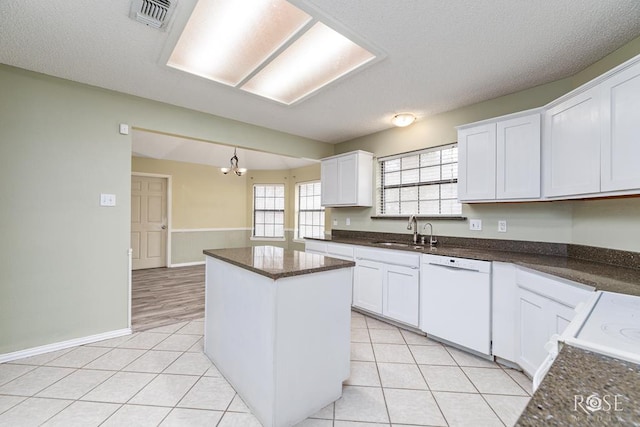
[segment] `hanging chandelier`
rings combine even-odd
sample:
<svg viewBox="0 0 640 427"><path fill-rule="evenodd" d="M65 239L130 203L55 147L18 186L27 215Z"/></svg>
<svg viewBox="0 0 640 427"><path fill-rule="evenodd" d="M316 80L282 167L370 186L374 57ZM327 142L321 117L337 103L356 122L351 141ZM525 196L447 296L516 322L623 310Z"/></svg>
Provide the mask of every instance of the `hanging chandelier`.
<svg viewBox="0 0 640 427"><path fill-rule="evenodd" d="M247 172L247 168L239 168L238 165L238 158L236 153L237 149L235 147L234 150L234 155L231 157L230 162L231 167L222 167L221 169L222 173L226 175L230 172L232 172L238 176L241 176Z"/></svg>

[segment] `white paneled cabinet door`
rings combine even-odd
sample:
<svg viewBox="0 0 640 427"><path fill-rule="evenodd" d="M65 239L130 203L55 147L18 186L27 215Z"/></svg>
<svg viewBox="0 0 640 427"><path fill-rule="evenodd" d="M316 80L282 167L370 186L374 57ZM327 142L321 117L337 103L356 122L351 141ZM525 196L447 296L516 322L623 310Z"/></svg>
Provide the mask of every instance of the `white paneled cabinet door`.
<svg viewBox="0 0 640 427"><path fill-rule="evenodd" d="M337 174L338 178L338 204L357 204L357 195L358 189L356 156L338 157L338 170Z"/></svg>
<svg viewBox="0 0 640 427"><path fill-rule="evenodd" d="M516 322L517 331L516 354L517 359L515 362L519 364L525 371L532 375L537 369L547 356L544 346L550 337L547 304L549 300L539 295L522 288L518 288L517 292L518 318Z"/></svg>
<svg viewBox="0 0 640 427"><path fill-rule="evenodd" d="M458 130L459 171L458 176L458 196L460 201L487 200L496 199L496 124L492 123Z"/></svg>
<svg viewBox="0 0 640 427"><path fill-rule="evenodd" d="M387 265L384 277L384 282L383 315L390 318L413 326L418 327L419 305L419 269L403 266Z"/></svg>
<svg viewBox="0 0 640 427"><path fill-rule="evenodd" d="M321 163L321 203L323 206L328 205L334 205L338 203L339 186L338 175L338 161L337 157L332 159L324 160Z"/></svg>
<svg viewBox="0 0 640 427"><path fill-rule="evenodd" d="M640 169L639 165L640 155L640 62L621 72L616 74L602 83L602 162L601 191L615 191L636 189L640 188Z"/></svg>
<svg viewBox="0 0 640 427"><path fill-rule="evenodd" d="M384 270L384 265L380 263L364 260L358 260L354 269L353 296L353 305L360 308L382 315L383 286Z"/></svg>
<svg viewBox="0 0 640 427"><path fill-rule="evenodd" d="M496 177L496 199L515 199L540 198L540 158L541 154L540 145L541 141L540 114L533 114L528 116L497 122L496 143L496 160L497 164Z"/></svg>
<svg viewBox="0 0 640 427"><path fill-rule="evenodd" d="M601 124L599 111L600 107L600 86L596 86L565 101L546 111L544 124L545 130L545 135L543 139L545 196L551 197L568 196L600 192L600 144Z"/></svg>

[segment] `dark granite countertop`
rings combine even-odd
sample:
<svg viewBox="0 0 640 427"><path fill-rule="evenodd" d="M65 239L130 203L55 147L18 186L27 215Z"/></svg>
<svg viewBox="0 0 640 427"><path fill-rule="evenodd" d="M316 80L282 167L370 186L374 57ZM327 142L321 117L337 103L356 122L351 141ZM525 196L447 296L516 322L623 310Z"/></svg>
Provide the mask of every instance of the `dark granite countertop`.
<svg viewBox="0 0 640 427"><path fill-rule="evenodd" d="M564 345L552 366L517 422L516 426L607 426L611 425L640 426L640 365L605 356L575 347Z"/></svg>
<svg viewBox="0 0 640 427"><path fill-rule="evenodd" d="M353 267L356 263L325 256L271 246L258 246L252 247L203 250L204 255L210 256L275 280L282 278L307 274L343 268Z"/></svg>
<svg viewBox="0 0 640 427"><path fill-rule="evenodd" d="M375 238L375 233L366 233L366 238L357 238L353 236L333 236L329 238L308 240L327 241L364 246L407 251L488 261L494 261L511 263L579 283L594 287L599 290L635 295L640 297L640 269L624 267L592 260L580 259L565 255L552 244L533 242L499 241L503 250L493 248L485 241L478 243L470 241L487 239L468 239L444 238L445 242L430 249L428 245L424 246L389 247L376 243L382 241L398 241L406 243L409 239L399 240L392 235L388 236L380 234ZM468 241L470 246L455 246ZM482 247L472 247L481 243Z"/></svg>

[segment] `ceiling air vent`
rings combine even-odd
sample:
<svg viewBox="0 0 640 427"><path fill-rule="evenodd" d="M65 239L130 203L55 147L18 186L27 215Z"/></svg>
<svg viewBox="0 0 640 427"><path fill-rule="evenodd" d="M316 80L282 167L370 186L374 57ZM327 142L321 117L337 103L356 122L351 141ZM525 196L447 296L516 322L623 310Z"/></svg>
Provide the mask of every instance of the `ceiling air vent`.
<svg viewBox="0 0 640 427"><path fill-rule="evenodd" d="M165 28L175 8L177 1L175 0L132 0L130 13L130 17L135 20L149 26L160 29Z"/></svg>

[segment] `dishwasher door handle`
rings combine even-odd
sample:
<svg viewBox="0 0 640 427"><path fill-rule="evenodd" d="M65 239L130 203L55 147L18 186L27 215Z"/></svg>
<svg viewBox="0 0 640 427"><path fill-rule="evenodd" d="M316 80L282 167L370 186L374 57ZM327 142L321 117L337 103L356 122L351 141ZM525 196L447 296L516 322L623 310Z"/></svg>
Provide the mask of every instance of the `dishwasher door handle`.
<svg viewBox="0 0 640 427"><path fill-rule="evenodd" d="M468 268L452 265L444 265L436 263L433 263L429 262L428 265L438 267L444 268L450 270L460 270L480 273L480 270L476 269Z"/></svg>

